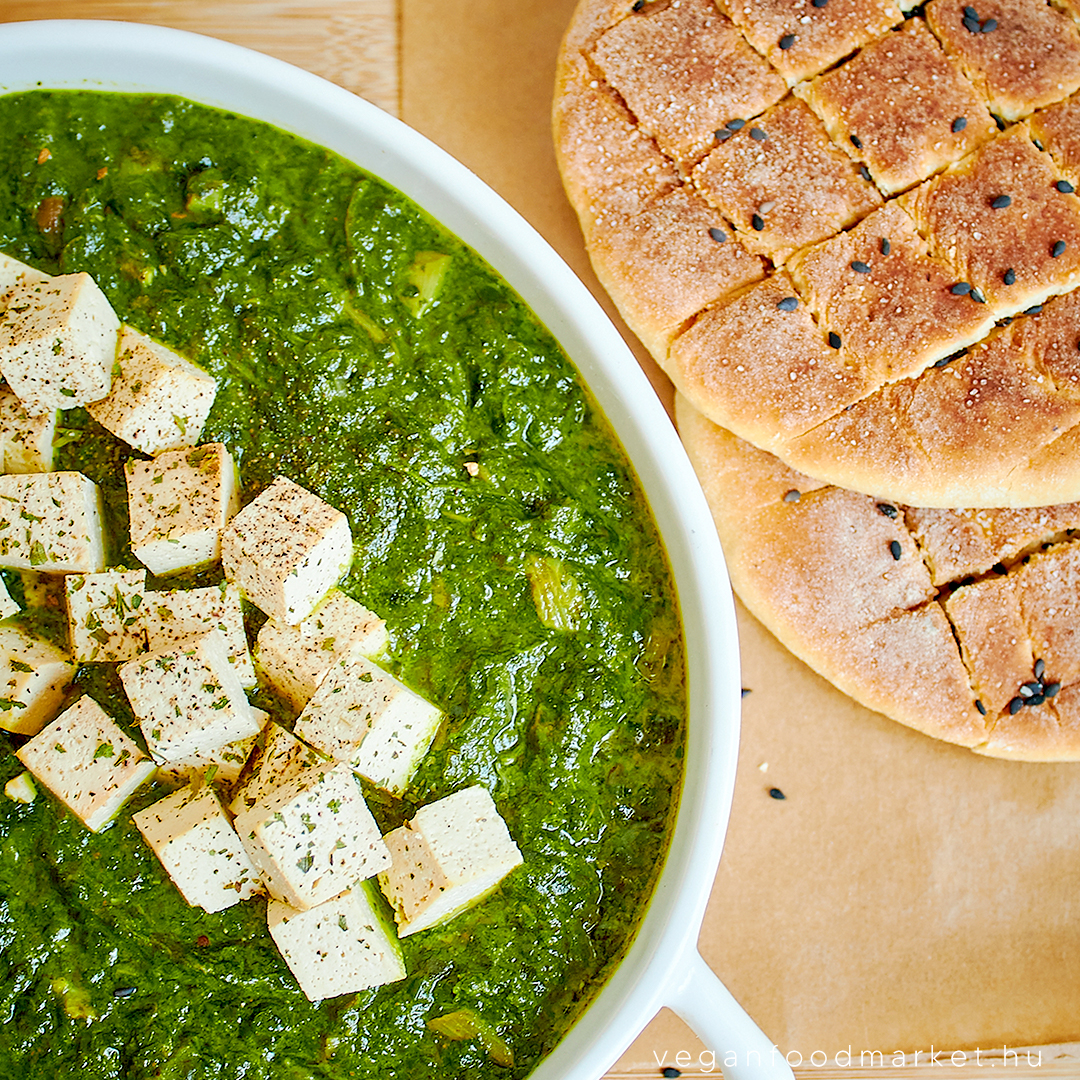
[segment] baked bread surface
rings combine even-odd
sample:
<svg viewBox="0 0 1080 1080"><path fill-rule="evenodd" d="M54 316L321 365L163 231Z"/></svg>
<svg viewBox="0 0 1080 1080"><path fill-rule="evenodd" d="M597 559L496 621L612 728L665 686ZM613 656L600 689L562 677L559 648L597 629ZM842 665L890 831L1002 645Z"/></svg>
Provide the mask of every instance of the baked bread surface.
<svg viewBox="0 0 1080 1080"><path fill-rule="evenodd" d="M627 321L688 401L712 420L804 473L853 490L919 507L1034 507L1080 500L1080 388L1072 296L1080 281L1080 30L1073 14L1038 0L997 0L975 7L955 0L934 0L915 14L879 0L632 0L581 0L560 51L553 127L560 169L598 276Z"/></svg>

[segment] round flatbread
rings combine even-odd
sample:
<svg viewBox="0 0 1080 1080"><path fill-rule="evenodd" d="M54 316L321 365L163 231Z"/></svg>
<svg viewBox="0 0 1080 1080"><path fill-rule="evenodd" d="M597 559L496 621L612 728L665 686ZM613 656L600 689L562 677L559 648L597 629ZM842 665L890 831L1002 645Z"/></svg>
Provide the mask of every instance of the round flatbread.
<svg viewBox="0 0 1080 1080"><path fill-rule="evenodd" d="M1080 29L1069 13L1038 0L933 0L912 14L902 0L580 0L560 53L553 122L559 165L598 276L626 320L689 401L712 420L799 470L839 486L919 506L1025 507L1080 500L1080 282L1080 98Z"/></svg>
<svg viewBox="0 0 1080 1080"><path fill-rule="evenodd" d="M679 430L712 510L734 588L749 610L798 657L862 704L929 735L992 756L1038 761L1080 760L1080 502L1035 509L919 509L815 481L711 422L678 394L676 408Z"/></svg>

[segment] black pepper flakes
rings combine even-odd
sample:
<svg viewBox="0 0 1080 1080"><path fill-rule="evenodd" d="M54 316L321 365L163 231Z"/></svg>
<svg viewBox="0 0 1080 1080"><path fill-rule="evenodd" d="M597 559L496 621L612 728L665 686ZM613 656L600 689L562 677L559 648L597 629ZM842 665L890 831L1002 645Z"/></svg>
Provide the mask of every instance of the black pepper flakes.
<svg viewBox="0 0 1080 1080"><path fill-rule="evenodd" d="M1010 196L1003 194L994 198L990 204L993 209L1001 209L1011 207L1012 200Z"/></svg>
<svg viewBox="0 0 1080 1080"><path fill-rule="evenodd" d="M780 38L778 45L780 49L785 51L790 49L795 44L795 33L789 33Z"/></svg>
<svg viewBox="0 0 1080 1080"><path fill-rule="evenodd" d="M753 229L759 232L764 230L764 220L759 213L754 213L751 218L751 224Z"/></svg>
<svg viewBox="0 0 1080 1080"><path fill-rule="evenodd" d="M883 256L889 256L891 252L891 244L889 238L881 237L879 246L880 252Z"/></svg>
<svg viewBox="0 0 1080 1080"><path fill-rule="evenodd" d="M968 124L965 116L959 116L954 119L951 125L951 129L952 133L958 133L964 130Z"/></svg>
<svg viewBox="0 0 1080 1080"><path fill-rule="evenodd" d="M791 312L796 310L798 306L798 299L792 295L784 298L777 302L776 307L780 310L786 312Z"/></svg>
<svg viewBox="0 0 1080 1080"><path fill-rule="evenodd" d="M782 800L786 799L786 795L777 786L769 789L768 793L770 797L776 800Z"/></svg>
<svg viewBox="0 0 1080 1080"><path fill-rule="evenodd" d="M1004 273L1002 280L1005 285L1010 286L1014 284L1016 280L1015 270L1012 268L1008 268Z"/></svg>
<svg viewBox="0 0 1080 1080"><path fill-rule="evenodd" d="M829 332L828 337L828 345L835 350L841 349L841 338L836 332Z"/></svg>
<svg viewBox="0 0 1080 1080"><path fill-rule="evenodd" d="M850 262L850 268L857 273L864 274L870 273L870 267L867 263L857 260Z"/></svg>
<svg viewBox="0 0 1080 1080"><path fill-rule="evenodd" d="M898 540L892 540L889 545L889 550L894 561L899 561L902 555L902 547Z"/></svg>
<svg viewBox="0 0 1080 1080"><path fill-rule="evenodd" d="M950 288L950 293L954 295L961 296L970 294L972 290L970 283L961 281L953 284Z"/></svg>
<svg viewBox="0 0 1080 1080"><path fill-rule="evenodd" d="M791 489L783 494L783 501L786 503L793 503L799 501L801 494L797 489Z"/></svg>
<svg viewBox="0 0 1080 1080"><path fill-rule="evenodd" d="M710 236L715 242L722 244L725 243L727 239L727 235L721 228L711 227L707 230Z"/></svg>
<svg viewBox="0 0 1080 1080"><path fill-rule="evenodd" d="M766 132L757 126L751 128L749 134L752 139L759 142L767 140L768 136Z"/></svg>
<svg viewBox="0 0 1080 1080"><path fill-rule="evenodd" d="M1066 250L1067 246L1065 240L1058 240L1053 245L1051 249L1051 257L1056 258L1060 257Z"/></svg>
<svg viewBox="0 0 1080 1080"><path fill-rule="evenodd" d="M1055 186L1058 192L1063 193L1074 193L1075 189L1071 183L1065 180L1060 180L1056 182Z"/></svg>

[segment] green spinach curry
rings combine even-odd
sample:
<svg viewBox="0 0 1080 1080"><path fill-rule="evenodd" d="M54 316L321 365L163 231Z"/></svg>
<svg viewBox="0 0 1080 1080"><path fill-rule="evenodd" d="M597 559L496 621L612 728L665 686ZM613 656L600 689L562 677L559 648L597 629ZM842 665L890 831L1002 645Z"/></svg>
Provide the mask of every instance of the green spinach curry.
<svg viewBox="0 0 1080 1080"><path fill-rule="evenodd" d="M681 628L668 567L642 493L606 421L549 333L495 272L403 196L337 156L265 125L172 98L81 92L34 92L0 97L0 250L51 273L88 271L126 321L175 348L218 378L220 390L202 439L225 441L237 458L247 498L283 473L348 513L357 553L344 590L387 619L394 670L448 716L405 801L371 792L371 807L384 831L401 823L420 805L476 782L491 790L526 860L492 897L444 926L405 939L406 981L309 1005L266 935L264 903L253 901L212 916L186 905L132 825L129 814L164 793L151 785L102 833L94 836L44 793L30 806L0 798L0 1077L7 1078L274 1078L524 1076L565 1032L628 945L663 858L681 779L685 696ZM81 469L103 487L117 564L137 566L127 548L123 462L130 452L77 409L62 415L57 468ZM74 690L91 692L130 730L131 718L111 665L85 665ZM15 737L1 736L0 784L18 772ZM44 608L30 618L62 635Z"/></svg>

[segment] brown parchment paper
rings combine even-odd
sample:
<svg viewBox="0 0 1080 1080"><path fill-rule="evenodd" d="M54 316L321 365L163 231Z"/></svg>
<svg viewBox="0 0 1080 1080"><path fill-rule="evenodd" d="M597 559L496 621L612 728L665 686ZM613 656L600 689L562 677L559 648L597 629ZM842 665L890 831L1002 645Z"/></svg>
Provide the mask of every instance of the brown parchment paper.
<svg viewBox="0 0 1080 1080"><path fill-rule="evenodd" d="M705 958L764 1030L808 1075L853 1075L862 1051L882 1051L881 1059L862 1058L871 1075L897 1075L898 1050L910 1065L957 1068L941 1049L981 1049L967 1056L965 1074L994 1066L1015 1074L1027 1061L1002 1055L1003 1048L1080 1041L1080 765L1021 764L984 759L919 735L855 705L790 655L740 607L745 696L739 775L727 843L699 945ZM551 143L549 121L555 54L575 0L402 0L402 116L489 182L547 238L612 311L592 275L572 213L563 198ZM684 1065L684 1075L703 1073L699 1044L676 1018L663 1012L622 1057L615 1074L658 1076L662 1065ZM635 350L665 402L671 402L666 381L638 345Z"/></svg>

